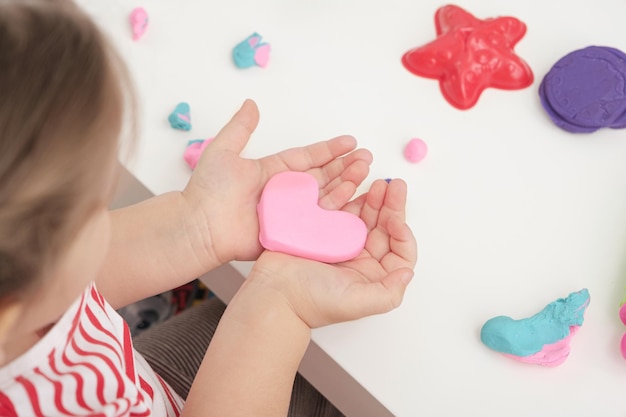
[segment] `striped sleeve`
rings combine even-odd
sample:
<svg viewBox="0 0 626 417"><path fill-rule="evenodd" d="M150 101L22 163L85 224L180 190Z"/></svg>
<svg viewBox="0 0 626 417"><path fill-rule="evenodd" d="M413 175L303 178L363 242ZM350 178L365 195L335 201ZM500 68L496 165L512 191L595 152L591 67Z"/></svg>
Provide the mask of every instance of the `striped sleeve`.
<svg viewBox="0 0 626 417"><path fill-rule="evenodd" d="M133 348L129 329L122 317L108 304L92 284L48 333L39 342L23 355L0 370L0 416L33 416L178 417L184 402L150 367L147 363Z"/></svg>

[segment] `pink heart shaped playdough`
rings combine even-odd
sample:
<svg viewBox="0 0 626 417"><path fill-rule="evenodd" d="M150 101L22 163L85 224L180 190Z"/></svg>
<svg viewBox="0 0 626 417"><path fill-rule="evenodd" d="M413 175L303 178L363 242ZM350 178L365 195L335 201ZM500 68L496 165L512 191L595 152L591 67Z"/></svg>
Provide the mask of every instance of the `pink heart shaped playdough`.
<svg viewBox="0 0 626 417"><path fill-rule="evenodd" d="M260 227L259 239L262 246L269 250L281 252L323 262L332 263L347 261L359 255L364 247L367 235L367 227L360 218L350 213L342 211L325 210L318 205L319 189L316 179L308 173L286 171L275 175L269 180L264 189L257 209Z"/></svg>

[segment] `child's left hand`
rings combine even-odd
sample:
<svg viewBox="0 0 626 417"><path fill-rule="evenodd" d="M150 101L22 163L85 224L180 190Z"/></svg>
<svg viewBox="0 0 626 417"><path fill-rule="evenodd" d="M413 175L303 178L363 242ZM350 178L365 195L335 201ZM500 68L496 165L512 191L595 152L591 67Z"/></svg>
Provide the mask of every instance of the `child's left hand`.
<svg viewBox="0 0 626 417"><path fill-rule="evenodd" d="M340 209L352 198L357 188L368 174L373 155L365 149L354 150L357 142L351 136L343 136L304 147L291 149L256 160L243 158L239 155L247 143L259 120L258 109L253 101L247 100L229 122L219 133L213 142L207 146L184 191L183 195L199 228L206 231L203 246L197 253L210 255L212 261L222 264L234 260L255 260L263 251L258 240L259 228L256 208L262 191L269 178L275 174L287 170L308 172L318 180L320 191L320 206L326 209Z"/></svg>
<svg viewBox="0 0 626 417"><path fill-rule="evenodd" d="M186 400L183 416L207 415L207 404L211 404L209 415L266 416L287 415L295 374L309 344L312 328L387 312L399 306L411 277L417 257L417 248L414 236L405 221L407 186L402 180L393 180L388 184L381 179L373 182L368 192L345 205L342 209L360 217L368 231L365 247L355 259L335 264L327 264L276 252L264 251L242 286L232 299L222 317Z"/></svg>
<svg viewBox="0 0 626 417"><path fill-rule="evenodd" d="M272 251L265 251L259 258L242 288L259 292L268 291L276 293L308 327L313 328L387 312L399 306L417 261L417 246L413 234L405 220L407 186L403 180L395 179L388 184L382 180L375 181L368 192L344 206L343 210L360 217L367 226L368 232L365 246L360 255L348 261L334 264L327 264Z"/></svg>

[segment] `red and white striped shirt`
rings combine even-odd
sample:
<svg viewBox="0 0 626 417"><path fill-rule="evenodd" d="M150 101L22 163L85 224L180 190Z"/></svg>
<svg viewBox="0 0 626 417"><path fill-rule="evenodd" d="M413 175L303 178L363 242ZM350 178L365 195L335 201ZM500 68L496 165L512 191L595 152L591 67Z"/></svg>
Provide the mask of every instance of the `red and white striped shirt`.
<svg viewBox="0 0 626 417"><path fill-rule="evenodd" d="M133 349L129 328L123 319L104 299L92 283L47 334L28 351L12 362L0 369L0 416L86 416L117 417L143 416L148 417L179 416L184 401L150 367L143 357Z"/></svg>

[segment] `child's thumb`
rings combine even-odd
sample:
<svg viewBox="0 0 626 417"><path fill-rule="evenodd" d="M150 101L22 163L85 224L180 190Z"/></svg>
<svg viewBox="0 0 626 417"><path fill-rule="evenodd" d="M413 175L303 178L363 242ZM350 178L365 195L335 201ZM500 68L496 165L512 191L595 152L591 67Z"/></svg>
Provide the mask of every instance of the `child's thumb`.
<svg viewBox="0 0 626 417"><path fill-rule="evenodd" d="M382 282L387 291L388 303L389 308L385 312L396 308L400 306L403 300L406 289L408 285L411 281L414 275L414 270L407 268L401 268L390 273Z"/></svg>
<svg viewBox="0 0 626 417"><path fill-rule="evenodd" d="M219 149L232 151L238 154L243 150L252 134L258 125L259 119L259 112L256 103L250 99L245 100L240 109L236 112L228 123L224 126L210 145L212 149Z"/></svg>
<svg viewBox="0 0 626 417"><path fill-rule="evenodd" d="M405 291L414 274L412 269L407 268L402 268L393 271L381 281L378 282L365 284L359 297L359 301L356 314L361 317L378 314L386 313L400 306L404 297Z"/></svg>

